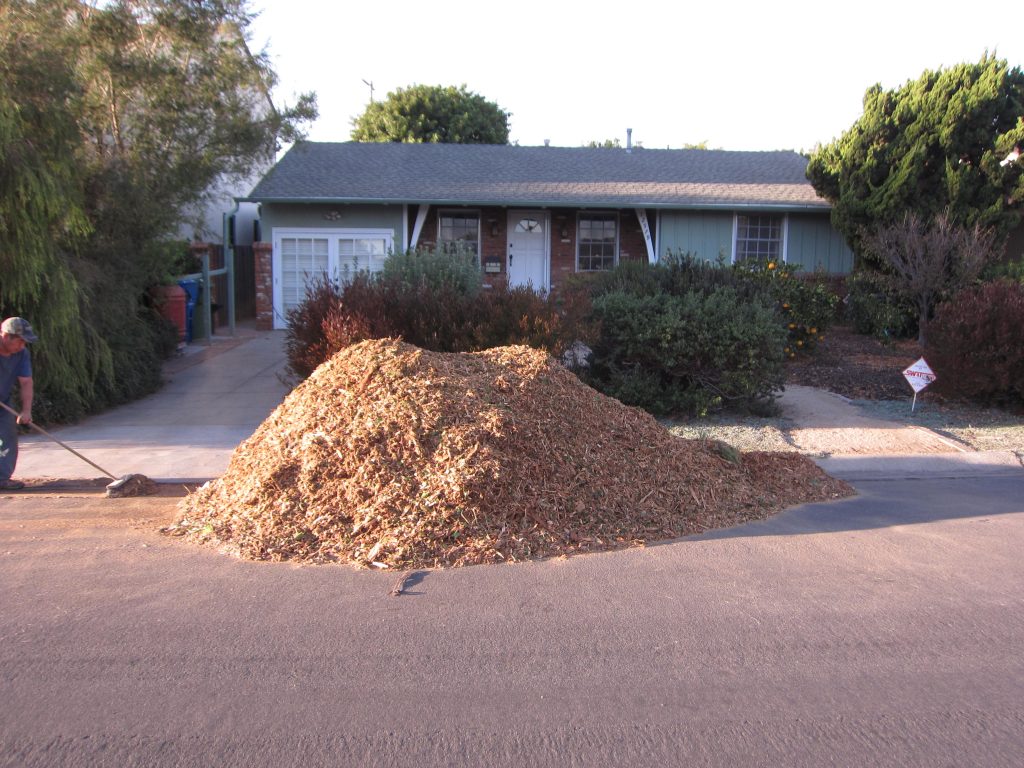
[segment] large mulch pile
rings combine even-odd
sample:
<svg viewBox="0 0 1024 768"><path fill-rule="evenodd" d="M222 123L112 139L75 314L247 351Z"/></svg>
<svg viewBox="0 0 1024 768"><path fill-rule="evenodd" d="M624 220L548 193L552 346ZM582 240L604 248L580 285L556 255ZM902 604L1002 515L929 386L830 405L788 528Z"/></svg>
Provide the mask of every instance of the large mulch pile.
<svg viewBox="0 0 1024 768"><path fill-rule="evenodd" d="M546 354L526 347L505 347L472 354L432 353L395 340L367 341L342 350L299 385L234 454L226 474L181 500L179 521L166 531L213 543L250 559L339 562L397 568L437 567L508 561L638 545L763 518L792 505L850 495L853 490L798 454L749 453L737 465L722 457L712 442L675 439L647 413L596 393Z"/></svg>

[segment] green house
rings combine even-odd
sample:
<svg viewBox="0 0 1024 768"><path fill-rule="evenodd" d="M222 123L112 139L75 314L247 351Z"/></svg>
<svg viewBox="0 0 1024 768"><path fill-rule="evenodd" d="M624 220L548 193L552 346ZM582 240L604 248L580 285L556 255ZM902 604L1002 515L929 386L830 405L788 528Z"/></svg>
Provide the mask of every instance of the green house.
<svg viewBox="0 0 1024 768"><path fill-rule="evenodd" d="M485 145L301 142L292 147L241 202L259 203L262 241L257 248L257 315L262 327L284 327L288 311L302 301L308 281L320 272L340 278L355 270L378 270L390 251L457 243L478 256L487 284L530 285L541 291L555 290L572 273L606 270L627 259L655 262L669 253L689 253L710 261L768 257L813 271L841 274L851 271L854 256L842 237L830 226L830 203L819 197L805 177L806 158L792 151L748 152L705 150L606 149Z"/></svg>

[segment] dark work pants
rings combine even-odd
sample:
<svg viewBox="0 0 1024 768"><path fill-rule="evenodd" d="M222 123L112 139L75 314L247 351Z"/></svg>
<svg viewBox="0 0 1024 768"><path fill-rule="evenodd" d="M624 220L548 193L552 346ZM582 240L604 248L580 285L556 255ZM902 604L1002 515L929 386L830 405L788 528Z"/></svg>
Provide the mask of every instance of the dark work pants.
<svg viewBox="0 0 1024 768"><path fill-rule="evenodd" d="M12 477L17 462L18 450L18 439L16 417L5 410L0 410L0 481L6 481Z"/></svg>

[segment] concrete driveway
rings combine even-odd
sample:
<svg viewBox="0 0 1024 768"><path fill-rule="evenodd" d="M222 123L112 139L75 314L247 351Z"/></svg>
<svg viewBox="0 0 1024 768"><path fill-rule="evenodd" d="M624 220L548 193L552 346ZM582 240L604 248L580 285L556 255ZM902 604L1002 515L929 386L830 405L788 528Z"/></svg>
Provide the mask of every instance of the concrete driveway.
<svg viewBox="0 0 1024 768"><path fill-rule="evenodd" d="M115 477L138 472L160 482L179 483L208 480L224 473L233 450L261 424L291 389L286 382L285 332L279 331L260 332L240 325L236 337L213 336L211 342L189 345L183 355L164 364L165 386L153 395L88 418L73 426L54 428L51 433ZM55 478L67 480L92 479L102 475L95 468L44 437L28 431L21 440L16 477L29 482Z"/></svg>

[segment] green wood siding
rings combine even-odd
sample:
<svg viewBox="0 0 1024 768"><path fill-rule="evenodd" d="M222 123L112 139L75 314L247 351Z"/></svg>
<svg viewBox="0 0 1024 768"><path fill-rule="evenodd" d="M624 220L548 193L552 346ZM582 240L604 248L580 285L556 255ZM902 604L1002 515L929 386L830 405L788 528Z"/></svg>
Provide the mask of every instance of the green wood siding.
<svg viewBox="0 0 1024 768"><path fill-rule="evenodd" d="M274 228L351 229L371 228L376 229L392 229L396 249L401 248L405 234L403 224L403 207L398 205L387 206L311 204L283 204L263 203L261 207L261 226L264 239L269 240Z"/></svg>
<svg viewBox="0 0 1024 768"><path fill-rule="evenodd" d="M660 220L659 243L659 257L672 253L691 253L707 261L716 261L721 254L727 262L731 261L733 230L733 214L729 212L685 211L662 211Z"/></svg>
<svg viewBox="0 0 1024 768"><path fill-rule="evenodd" d="M789 219L786 260L788 264L801 266L804 273L821 270L831 274L848 274L853 268L853 255L842 236L832 228L828 214L790 214Z"/></svg>
<svg viewBox="0 0 1024 768"><path fill-rule="evenodd" d="M715 261L721 253L727 264L732 262L735 212L691 211L662 211L660 221L659 257L669 253L692 253L707 261ZM819 269L832 274L845 274L851 271L853 264L853 255L842 236L832 228L829 213L789 213L788 220L786 262L801 266L806 273Z"/></svg>

